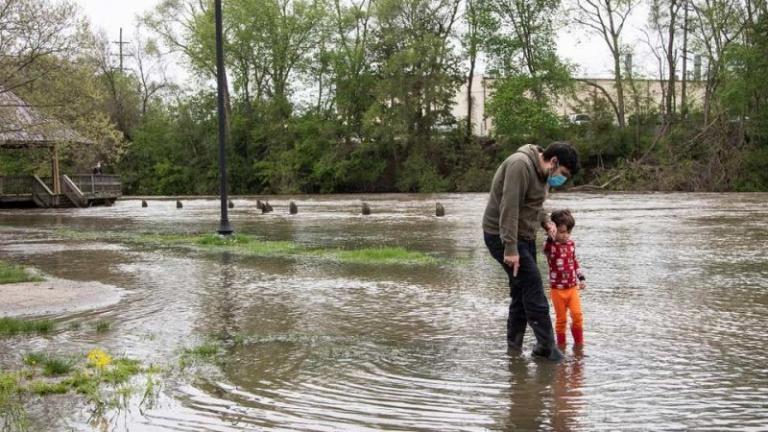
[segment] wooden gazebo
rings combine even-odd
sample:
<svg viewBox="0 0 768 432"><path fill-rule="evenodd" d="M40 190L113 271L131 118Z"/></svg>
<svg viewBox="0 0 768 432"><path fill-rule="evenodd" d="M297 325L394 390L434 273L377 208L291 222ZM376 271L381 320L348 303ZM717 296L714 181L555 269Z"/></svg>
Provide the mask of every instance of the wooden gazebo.
<svg viewBox="0 0 768 432"><path fill-rule="evenodd" d="M50 152L51 168L51 178L42 178L36 175L22 176L0 176L0 205L36 205L40 207L83 207L95 204L112 204L121 194L121 186L119 177L110 175L90 174L68 176L61 173L59 167L59 146L66 144L72 144L84 148L92 146L93 142L84 138L70 128L34 109L13 93L0 87L0 149L24 149L45 148Z"/></svg>

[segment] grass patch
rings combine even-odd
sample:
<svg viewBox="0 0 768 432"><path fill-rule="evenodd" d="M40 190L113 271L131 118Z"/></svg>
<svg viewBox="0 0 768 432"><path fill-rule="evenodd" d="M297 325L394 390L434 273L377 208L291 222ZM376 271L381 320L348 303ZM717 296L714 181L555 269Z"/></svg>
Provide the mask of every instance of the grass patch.
<svg viewBox="0 0 768 432"><path fill-rule="evenodd" d="M112 324L108 321L102 320L97 322L96 321L95 328L97 333L105 333L109 331Z"/></svg>
<svg viewBox="0 0 768 432"><path fill-rule="evenodd" d="M17 373L9 372L0 372L0 430L27 430L29 423L25 409L21 398L22 394L22 389L20 386L20 378Z"/></svg>
<svg viewBox="0 0 768 432"><path fill-rule="evenodd" d="M184 355L186 356L198 358L208 358L216 356L220 353L221 349L217 344L208 342L210 343L205 343L190 349L184 349Z"/></svg>
<svg viewBox="0 0 768 432"><path fill-rule="evenodd" d="M23 356L24 363L32 368L14 373L0 373L0 407L4 396L14 392L19 395L30 394L43 396L51 394L60 394L72 391L86 395L93 400L100 398L100 388L104 385L116 386L127 382L134 376L140 373L155 373L155 369L143 368L139 360L127 358L119 358L113 359L105 353L99 351L103 356L104 361L95 363L89 358L87 362L80 362L72 358L60 358L37 352L28 353Z"/></svg>
<svg viewBox="0 0 768 432"><path fill-rule="evenodd" d="M0 335L15 335L21 333L32 333L45 334L51 332L55 326L53 322L49 320L25 320L7 317L0 318Z"/></svg>
<svg viewBox="0 0 768 432"><path fill-rule="evenodd" d="M424 253L416 251L410 251L401 247L383 247L381 248L367 248L352 250L339 250L326 252L332 255L341 262L361 264L431 264L435 262L434 258Z"/></svg>
<svg viewBox="0 0 768 432"><path fill-rule="evenodd" d="M91 406L93 412L100 416L110 409L126 409L133 394L143 395L140 407L146 403L150 403L157 398L158 384L153 380L151 375L158 372L158 368L153 366L145 367L138 360L122 357L113 359L109 354L99 349L94 349L82 357L56 358L46 353L36 352L26 353L23 357L24 364L29 366L19 370L0 372L0 431L13 430L25 431L29 429L29 417L25 408L30 402L39 403L34 397L45 397L50 395L76 393L83 396ZM138 374L147 374L146 390L135 386L129 381Z"/></svg>
<svg viewBox="0 0 768 432"><path fill-rule="evenodd" d="M30 366L36 366L42 364L47 358L47 354L40 352L32 352L24 355L23 360L24 364Z"/></svg>
<svg viewBox="0 0 768 432"><path fill-rule="evenodd" d="M28 384L28 389L29 393L42 396L53 394L63 394L68 392L70 388L66 383L62 381L58 382L40 381L34 381Z"/></svg>
<svg viewBox="0 0 768 432"><path fill-rule="evenodd" d="M74 361L70 359L65 358L51 357L47 357L40 363L42 366L44 376L59 376L67 374L71 372L74 366Z"/></svg>
<svg viewBox="0 0 768 432"><path fill-rule="evenodd" d="M13 265L0 261L0 284L20 283L27 282L36 282L43 281L43 278L34 275L30 275L23 267L17 265Z"/></svg>
<svg viewBox="0 0 768 432"><path fill-rule="evenodd" d="M250 236L239 234L228 236L222 236L214 234L210 234L196 237L193 243L205 249L213 249L232 250L243 254L260 256L285 255L300 252L300 248L295 243L287 241L264 241Z"/></svg>
<svg viewBox="0 0 768 432"><path fill-rule="evenodd" d="M137 374L142 371L142 369L139 361L137 360L126 358L117 358L112 363L112 367L107 369L102 372L102 381L114 384L120 384L128 381L132 376Z"/></svg>
<svg viewBox="0 0 768 432"><path fill-rule="evenodd" d="M59 235L75 239L109 240L144 245L163 247L186 247L203 251L216 252L226 251L242 255L270 257L308 256L354 264L373 264L386 265L390 264L429 265L438 263L435 258L423 252L408 250L401 247L378 247L347 250L337 249L311 249L289 241L269 241L245 234L237 234L229 236L223 236L215 234L178 234L144 233L133 234L127 233L94 233L65 230L58 230Z"/></svg>

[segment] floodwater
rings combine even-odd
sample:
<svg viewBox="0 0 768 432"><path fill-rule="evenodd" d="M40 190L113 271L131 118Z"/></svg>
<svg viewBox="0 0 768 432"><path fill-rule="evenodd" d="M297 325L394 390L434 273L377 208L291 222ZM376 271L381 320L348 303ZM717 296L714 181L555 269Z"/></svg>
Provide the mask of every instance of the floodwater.
<svg viewBox="0 0 768 432"><path fill-rule="evenodd" d="M485 251L480 225L486 194L295 196L300 214L288 216L288 197L271 198L275 213L260 215L252 199L236 199L230 216L236 231L272 240L288 240L312 247L402 246L434 255L437 265L384 265L344 264L309 258L263 258L60 238L59 228L98 231L213 232L218 226L218 200L187 200L179 211L173 201L152 201L143 209L138 200L122 199L114 207L60 210L0 210L0 259L31 266L55 277L116 285L127 292L120 304L91 312L55 317L61 324L53 335L0 338L0 365L19 364L20 352L43 349L64 353L82 353L96 346L149 363L173 363L181 350L215 338L228 342L224 361L193 375L168 378L152 408L134 406L107 419L112 429L133 431L358 430L768 430L768 259L768 194L553 194L546 206L572 208L577 222L573 235L589 287L582 293L586 346L578 353L568 346L566 361L556 365L531 358L532 332L527 333L525 354L509 355L504 344L508 291L504 273ZM35 407L36 430L92 430L85 405L70 397L52 397ZM105 319L113 322L108 333L95 334L91 323ZM433 217L435 200L446 205L446 218ZM358 215L361 199L371 203L373 215Z"/></svg>

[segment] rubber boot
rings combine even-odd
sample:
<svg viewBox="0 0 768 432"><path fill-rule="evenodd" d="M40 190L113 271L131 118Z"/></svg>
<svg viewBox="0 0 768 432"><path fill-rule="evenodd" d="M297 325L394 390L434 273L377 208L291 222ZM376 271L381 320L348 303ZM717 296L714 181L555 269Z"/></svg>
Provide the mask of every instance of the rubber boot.
<svg viewBox="0 0 768 432"><path fill-rule="evenodd" d="M566 344L566 337L565 333L556 333L556 339L558 347L564 347Z"/></svg>
<svg viewBox="0 0 768 432"><path fill-rule="evenodd" d="M537 345L532 352L532 356L543 358L554 362L558 362L563 359L563 355L561 351L555 346L550 347L548 348Z"/></svg>
<svg viewBox="0 0 768 432"><path fill-rule="evenodd" d="M572 327L571 331L573 336L574 341L574 345L576 345L580 346L584 344L583 332L583 328Z"/></svg>
<svg viewBox="0 0 768 432"><path fill-rule="evenodd" d="M523 343L524 333L518 333L512 338L507 339L508 348L508 352L518 352L522 351Z"/></svg>

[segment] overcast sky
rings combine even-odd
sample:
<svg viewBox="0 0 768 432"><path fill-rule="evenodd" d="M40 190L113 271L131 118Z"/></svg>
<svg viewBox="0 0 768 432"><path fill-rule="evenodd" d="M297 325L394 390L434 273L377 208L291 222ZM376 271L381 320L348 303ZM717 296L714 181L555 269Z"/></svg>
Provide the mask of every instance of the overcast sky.
<svg viewBox="0 0 768 432"><path fill-rule="evenodd" d="M139 0L123 1L101 0L77 0L96 29L103 29L112 40L118 40L120 27L124 28L124 39L130 40L136 23L136 16L152 8L162 0ZM580 69L579 77L610 77L612 73L610 55L603 41L594 36L588 35L571 28L561 30L558 35L558 52L564 58L578 65ZM647 11L643 9L636 12L628 25L626 32L625 43L634 46L637 51L634 62L638 68L637 72L648 74L653 72L653 64L652 59L640 38L640 33L638 28L644 24Z"/></svg>

